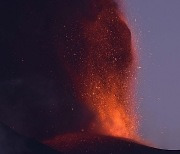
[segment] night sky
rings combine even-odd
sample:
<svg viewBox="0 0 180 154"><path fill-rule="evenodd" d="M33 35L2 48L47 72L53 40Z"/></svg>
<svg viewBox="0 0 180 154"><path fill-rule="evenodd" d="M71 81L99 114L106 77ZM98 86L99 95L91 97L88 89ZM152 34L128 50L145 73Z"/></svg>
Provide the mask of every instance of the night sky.
<svg viewBox="0 0 180 154"><path fill-rule="evenodd" d="M61 66L57 52L58 27L63 26L58 22L63 20L64 16L58 16L57 12L61 9L59 14L66 13L66 16L70 16L70 12L62 10L66 7L60 5L58 1L1 1L1 29L1 45L0 68L1 72L0 79L0 97L1 101L0 106L0 120L5 123L18 132L24 135L39 139L43 139L52 136L57 133L61 133L77 127L75 123L82 121L85 127L88 118L82 118L81 114L86 111L80 109L80 105L74 101L73 87L71 85L66 72ZM66 2L69 3L70 7L76 5L72 1Z"/></svg>

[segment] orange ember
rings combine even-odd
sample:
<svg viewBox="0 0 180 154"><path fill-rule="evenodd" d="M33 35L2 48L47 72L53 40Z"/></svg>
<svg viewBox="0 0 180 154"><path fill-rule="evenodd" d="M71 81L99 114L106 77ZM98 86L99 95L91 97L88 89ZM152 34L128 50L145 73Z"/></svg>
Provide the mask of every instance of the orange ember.
<svg viewBox="0 0 180 154"><path fill-rule="evenodd" d="M112 9L107 5L101 13L97 16L97 20L93 22L85 22L84 27L84 34L87 41L88 47L88 56L86 65L86 70L82 72L83 76L80 81L81 81L80 94L84 102L96 116L93 122L91 123L90 128L93 131L104 134L114 136L124 137L134 139L136 135L137 126L135 113L133 110L134 104L132 93L133 89L131 84L134 76L134 71L135 67L134 56L131 39L131 33L125 22L120 18L120 15L117 9Z"/></svg>
<svg viewBox="0 0 180 154"><path fill-rule="evenodd" d="M62 38L60 44L60 52L61 61L66 70L71 78L77 99L90 110L90 112L94 115L94 119L90 122L89 127L86 131L90 133L127 138L132 139L137 139L137 125L138 127L137 118L134 109L135 105L133 87L133 81L135 78L135 69L136 67L135 56L132 44L132 34L124 20L124 16L119 10L118 6L111 0L102 0L90 1L84 0L83 2L89 4L83 9L84 5L77 9L73 15L67 19L63 26L61 33ZM80 11L86 9L87 12Z"/></svg>

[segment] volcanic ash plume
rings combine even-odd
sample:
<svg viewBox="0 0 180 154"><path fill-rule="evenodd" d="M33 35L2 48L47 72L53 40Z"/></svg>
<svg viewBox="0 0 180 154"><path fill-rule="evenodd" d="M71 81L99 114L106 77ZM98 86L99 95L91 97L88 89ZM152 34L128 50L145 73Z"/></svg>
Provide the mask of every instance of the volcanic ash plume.
<svg viewBox="0 0 180 154"><path fill-rule="evenodd" d="M137 127L136 116L134 109L135 103L133 99L133 82L135 71L135 58L133 49L131 32L124 20L124 17L114 1L110 0L81 0L76 3L80 4L80 2L84 5L80 5L70 8L73 13L71 16L67 16L62 25L60 32L62 37L60 43L59 53L62 62L65 68L71 77L77 98L95 115L94 118L89 125L88 131L101 134L135 139Z"/></svg>

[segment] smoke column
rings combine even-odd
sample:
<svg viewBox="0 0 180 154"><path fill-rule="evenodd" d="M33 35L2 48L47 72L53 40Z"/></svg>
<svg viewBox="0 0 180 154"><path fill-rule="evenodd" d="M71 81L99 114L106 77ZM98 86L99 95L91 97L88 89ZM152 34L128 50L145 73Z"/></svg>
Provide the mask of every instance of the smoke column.
<svg viewBox="0 0 180 154"><path fill-rule="evenodd" d="M84 131L114 136L135 139L137 135L137 118L134 111L135 103L133 99L133 81L135 77L135 73L136 63L134 51L132 44L132 34L125 21L121 8L119 9L116 3L111 0L79 0L75 2L70 0L61 1L61 5L63 17L61 17L61 21L58 25L59 27L57 43L57 50L60 62L70 77L76 98L83 105L89 109L90 113L94 115L92 120L89 123L88 129Z"/></svg>

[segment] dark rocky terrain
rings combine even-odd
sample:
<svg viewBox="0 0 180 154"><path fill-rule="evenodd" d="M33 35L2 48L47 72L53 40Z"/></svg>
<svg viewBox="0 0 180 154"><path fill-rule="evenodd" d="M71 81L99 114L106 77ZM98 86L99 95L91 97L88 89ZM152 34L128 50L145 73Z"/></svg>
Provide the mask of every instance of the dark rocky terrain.
<svg viewBox="0 0 180 154"><path fill-rule="evenodd" d="M48 154L69 153L81 153L83 154L88 153L99 154L99 153L116 154L159 154L180 153L180 151L174 151L162 150L146 146L135 142L130 140L119 138L104 136L99 135L83 134L77 134L58 137L48 143L53 148L57 149L57 151L53 149L52 149L48 146L44 145L33 139L27 138L18 134L8 127L1 123L0 126L0 135L1 133L0 142L0 153L3 154Z"/></svg>

